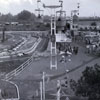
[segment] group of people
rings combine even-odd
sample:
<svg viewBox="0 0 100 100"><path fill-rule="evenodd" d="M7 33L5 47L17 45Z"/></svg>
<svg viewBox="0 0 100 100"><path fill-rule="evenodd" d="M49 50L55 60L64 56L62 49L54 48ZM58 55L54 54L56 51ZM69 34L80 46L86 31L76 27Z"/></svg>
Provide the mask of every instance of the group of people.
<svg viewBox="0 0 100 100"><path fill-rule="evenodd" d="M91 53L96 52L99 47L100 47L99 44L94 44L90 45L86 45L87 53Z"/></svg>
<svg viewBox="0 0 100 100"><path fill-rule="evenodd" d="M68 58L68 61L71 61L70 58L72 54L73 54L77 55L79 50L79 47L77 46L71 47L70 45L65 48L67 49L65 49L63 54L62 55L60 62L66 62Z"/></svg>
<svg viewBox="0 0 100 100"><path fill-rule="evenodd" d="M73 46L75 47L68 46L65 51L65 53L69 52L76 55L78 54L79 48L78 46Z"/></svg>
<svg viewBox="0 0 100 100"><path fill-rule="evenodd" d="M79 50L79 47L77 46L75 47L73 47L73 54L77 55Z"/></svg>

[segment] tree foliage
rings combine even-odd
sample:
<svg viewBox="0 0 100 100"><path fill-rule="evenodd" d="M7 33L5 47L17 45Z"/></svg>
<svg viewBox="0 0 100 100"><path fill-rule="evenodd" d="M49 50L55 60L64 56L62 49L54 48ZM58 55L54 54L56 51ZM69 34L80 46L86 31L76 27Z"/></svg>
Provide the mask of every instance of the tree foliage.
<svg viewBox="0 0 100 100"><path fill-rule="evenodd" d="M17 15L18 16L18 20L29 20L31 17L31 13L29 11L25 10L24 10Z"/></svg>
<svg viewBox="0 0 100 100"><path fill-rule="evenodd" d="M91 25L92 26L97 26L97 23L96 22L92 22Z"/></svg>
<svg viewBox="0 0 100 100"><path fill-rule="evenodd" d="M78 96L79 95L83 96L88 97L88 100L100 100L100 65L96 64L92 67L87 67L83 72L81 77L78 81L77 83L76 81L76 88L75 92Z"/></svg>
<svg viewBox="0 0 100 100"><path fill-rule="evenodd" d="M5 14L1 14L0 19L0 21L13 21L14 20L14 16L10 13L7 14L3 15Z"/></svg>

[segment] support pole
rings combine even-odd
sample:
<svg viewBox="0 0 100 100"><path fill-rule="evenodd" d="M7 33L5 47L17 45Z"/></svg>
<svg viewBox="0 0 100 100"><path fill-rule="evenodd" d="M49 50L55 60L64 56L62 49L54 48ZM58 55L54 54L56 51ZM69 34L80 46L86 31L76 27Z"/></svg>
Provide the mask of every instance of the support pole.
<svg viewBox="0 0 100 100"><path fill-rule="evenodd" d="M60 100L60 95L61 87L60 80L58 80L57 83L57 100Z"/></svg>
<svg viewBox="0 0 100 100"><path fill-rule="evenodd" d="M0 88L0 100L2 100L2 92L1 94L2 90Z"/></svg>
<svg viewBox="0 0 100 100"><path fill-rule="evenodd" d="M43 78L42 76L43 82L43 100L45 100L45 72L43 72Z"/></svg>
<svg viewBox="0 0 100 100"><path fill-rule="evenodd" d="M71 26L70 24L71 27L71 30L73 30L73 11L71 11L71 15L70 22Z"/></svg>
<svg viewBox="0 0 100 100"><path fill-rule="evenodd" d="M43 90L42 92L43 89L43 85L41 81L40 83L40 100L43 100Z"/></svg>
<svg viewBox="0 0 100 100"><path fill-rule="evenodd" d="M57 57L56 44L56 37L55 39L56 33L56 19L55 15L51 15L51 55L50 59L51 57L50 62L50 68L51 70L54 66L55 69L57 69Z"/></svg>
<svg viewBox="0 0 100 100"><path fill-rule="evenodd" d="M51 49L50 62L50 69L54 68L53 67L57 69L57 57L56 44L56 37L55 39L56 35L56 22L55 9L63 7L62 6L63 2L64 1L60 0L61 4L59 5L49 5L47 7L44 3L43 6L44 8L48 8L52 10L53 9L54 10L54 14L51 14Z"/></svg>
<svg viewBox="0 0 100 100"><path fill-rule="evenodd" d="M6 41L5 40L5 35L6 27L4 26L2 33L2 42Z"/></svg>

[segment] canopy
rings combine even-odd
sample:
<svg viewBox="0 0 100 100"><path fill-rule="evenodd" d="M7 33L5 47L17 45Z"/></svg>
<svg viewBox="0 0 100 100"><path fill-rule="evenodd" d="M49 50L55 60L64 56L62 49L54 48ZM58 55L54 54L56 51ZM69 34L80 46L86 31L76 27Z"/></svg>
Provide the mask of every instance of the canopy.
<svg viewBox="0 0 100 100"><path fill-rule="evenodd" d="M72 39L67 37L66 34L60 33L61 34L56 34L56 42L68 42L68 43L72 42Z"/></svg>

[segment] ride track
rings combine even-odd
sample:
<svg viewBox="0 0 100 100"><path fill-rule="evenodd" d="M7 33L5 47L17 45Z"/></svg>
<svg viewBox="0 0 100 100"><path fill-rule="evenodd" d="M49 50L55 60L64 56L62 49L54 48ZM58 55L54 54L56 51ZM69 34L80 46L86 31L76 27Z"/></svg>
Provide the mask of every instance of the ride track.
<svg viewBox="0 0 100 100"><path fill-rule="evenodd" d="M32 56L25 62L18 67L14 70L10 72L5 75L5 80L9 80L12 79L12 78L20 73L33 62L34 59L37 58L36 53L35 55L35 51ZM37 50L41 52L43 52L47 47L49 40L50 39L42 38L44 39L38 38L34 45L33 44L32 50L35 50L33 51ZM41 47L41 45L42 45L42 46Z"/></svg>
<svg viewBox="0 0 100 100"><path fill-rule="evenodd" d="M76 66L76 67L71 69L67 72L68 71L61 72L60 74L52 75L47 75L45 78L46 83L48 80L51 81L59 78L65 76L65 75L73 72L86 65L95 60L99 58L100 57L92 57L94 58L89 59L91 60L85 61L83 63L78 66ZM29 79L25 80L26 79L22 80L24 79L20 80L22 79L16 79L15 77L20 74L23 70L21 70L21 72L17 74L16 74L8 80L11 80L16 83L17 81L17 83L24 82L28 84L28 83L33 82L37 82L35 83L39 82L38 83L43 80L41 79L43 78L37 79L31 79L33 80ZM46 39L44 43L43 40L41 43L40 41L40 46L42 42L45 48L45 45L44 45L46 41ZM26 65L25 63L26 67L24 68L27 68L27 63ZM42 49L43 48L40 48L40 52ZM37 48L40 47L39 44ZM49 91L48 89L47 91ZM49 57L49 56L48 55L48 57ZM28 61L28 63L29 63L29 62ZM16 73L16 72L15 71L15 73ZM41 75L42 77L42 74ZM53 89L54 89L54 88L53 87ZM51 88L51 90L52 90L52 89Z"/></svg>
<svg viewBox="0 0 100 100"><path fill-rule="evenodd" d="M57 74L57 75L51 76L49 77L51 81L52 79L55 79L61 77L67 74L70 73L84 66L89 63L92 62L93 60L98 59L99 57L95 57L90 59L90 60L84 62L78 66L69 70L68 72L65 71L65 72L62 73L60 74ZM42 39L40 43L40 40L37 40L37 43L36 46L34 44L35 48L38 52L42 52L45 51L47 49L47 46L49 41L49 38L46 37L42 37ZM21 65L23 68L26 68L29 64L31 61L34 61L32 59L35 57L33 56L33 58L31 57L30 58L32 58L32 59L30 59L27 61L24 64ZM12 76L10 74L15 73L15 74L13 74L13 77L15 75L15 76L19 74L16 73L16 71L15 71L16 69L14 71L12 71L10 73L6 74L6 77L10 75L10 77ZM23 70L20 70L19 68L17 68L18 72L19 73L19 71L23 71ZM36 80L36 81L41 81L41 80ZM26 67L23 66L22 65L25 65ZM37 58L36 56L35 58ZM39 43L38 42L39 42ZM33 54L34 55L34 54ZM19 70L18 70L19 69ZM35 80L34 80L35 81Z"/></svg>

